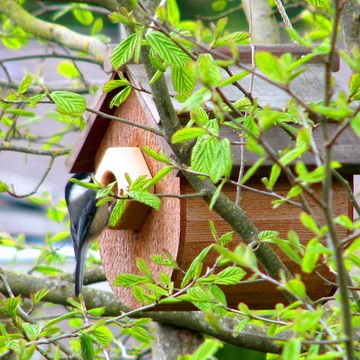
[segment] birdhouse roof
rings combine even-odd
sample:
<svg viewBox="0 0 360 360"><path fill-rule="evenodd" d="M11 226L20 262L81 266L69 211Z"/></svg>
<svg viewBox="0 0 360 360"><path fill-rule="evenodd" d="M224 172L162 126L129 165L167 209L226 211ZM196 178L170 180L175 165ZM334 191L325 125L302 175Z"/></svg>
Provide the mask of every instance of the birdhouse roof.
<svg viewBox="0 0 360 360"><path fill-rule="evenodd" d="M96 154L111 121L96 114L92 113L88 119L86 127L68 159L67 164L71 172L85 171L93 171ZM311 63L306 65L306 70L291 83L291 91L305 103L320 101L323 97L324 87L324 65L321 58L314 58ZM150 88L144 66L137 64L129 64L123 68L124 74L135 88L145 89L145 91L136 91L138 102L146 115L150 126L161 128L161 122L150 92ZM258 77L247 76L240 81L241 86L246 89L251 89L251 93L261 106L270 106L274 109L282 110L290 98L288 92L280 89L275 85ZM343 164L342 173L360 173L360 151L359 140L350 128L346 128L339 136L333 148L333 158ZM288 145L292 145L293 140L288 133L276 125L264 133L264 140L275 150L282 149ZM274 45L270 46L258 46L256 51L267 50L278 56L288 51L297 57L306 54L308 50L296 45ZM99 94L93 108L109 115L115 115L116 107L110 109L109 104L115 93L111 92L106 94ZM234 86L229 86L222 89L224 93L231 101L235 101L244 96ZM240 58L242 63L247 64L251 63L251 50L250 46L240 47ZM245 151L244 158L246 166L250 166L256 162L258 158L256 154ZM239 167L241 158L239 146L233 146L233 155L235 168ZM166 71L165 75L171 95L177 94L172 85L171 74ZM222 135L239 142L238 136L229 129L224 129ZM312 154L308 153L303 156L302 160L309 166L314 165L314 158ZM320 127L313 131L316 143L321 144L322 136ZM105 63L105 69L111 72L111 79L117 78L117 74L112 69L108 59ZM335 57L331 69L337 71L339 67L339 58ZM173 103L175 108L178 112L182 106L173 96ZM329 129L330 135L339 130L334 123ZM189 113L181 113L180 118L188 121ZM265 168L272 165L271 160L264 163ZM169 146L164 142L163 146L167 151L171 151ZM226 54L227 49L223 49L218 55ZM334 93L338 93L342 90L337 86ZM126 101L119 106L128 106Z"/></svg>

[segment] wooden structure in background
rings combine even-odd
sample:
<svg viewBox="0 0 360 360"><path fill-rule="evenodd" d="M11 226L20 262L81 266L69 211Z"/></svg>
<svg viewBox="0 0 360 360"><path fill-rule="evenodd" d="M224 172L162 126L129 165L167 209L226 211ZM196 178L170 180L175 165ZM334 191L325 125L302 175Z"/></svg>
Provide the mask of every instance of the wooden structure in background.
<svg viewBox="0 0 360 360"><path fill-rule="evenodd" d="M167 267L161 267L149 261L150 254L161 254L165 248L177 261L181 268L186 269L202 249L213 242L208 222L213 220L220 235L232 229L217 214L209 210L207 204L200 198L185 199L163 198L161 211L150 210L140 228L129 230L107 230L103 235L100 242L100 250L103 264L108 281L112 285L114 278L121 273L139 273L134 263L137 256L145 259L154 273L166 272L179 284L180 274ZM107 120L92 114L80 140L69 158L68 164L71 172L86 171L94 171L102 168L107 149L115 147L138 147L146 146L158 150L172 151L163 139L150 132L114 121ZM271 202L274 198L242 189L242 206L259 230L277 230L284 239L290 229L294 229L305 243L312 235L298 220L299 210L291 205L283 205L273 211ZM160 119L150 95L143 92L133 92L119 108L109 109L109 102L114 94L104 94L98 101L96 108L104 112L154 127L161 127ZM235 306L240 302L244 302L252 308L270 308L279 302L286 302L281 293L268 283L253 283L225 287L229 306ZM308 65L308 70L292 83L292 91L305 102L321 100L323 88L323 65L317 62ZM343 131L334 147L334 158L344 164L342 171L344 176L351 182L353 173L359 173L360 150L356 139L350 131ZM253 88L253 96L258 99L260 106L268 104L276 108L282 109L289 98L288 94L255 77ZM187 194L194 191L182 176L174 172L156 186L155 193L166 193ZM334 289L316 275L302 275L311 298L315 299L332 294ZM275 126L265 133L265 139L275 150L283 148L292 141L286 132ZM140 65L129 65L124 68L124 75L137 87L148 87L144 68ZM345 192L339 184L334 184L334 192L335 214L349 214L350 209ZM129 288L113 287L114 292L122 302L133 308L139 305L134 299ZM267 175L272 164L268 161L264 164L259 175L250 180L249 186L265 190L259 176ZM149 171L153 175L163 166L151 158L144 156ZM281 177L275 190L284 195L289 191L289 185L285 179ZM233 102L243 96L238 90L224 88L224 92ZM256 154L245 152L245 166L251 166L257 159ZM239 168L239 149L233 148L234 174ZM324 265L318 270L326 278L334 280L333 276ZM186 309L186 303L160 308L172 310ZM300 272L289 259L284 258L285 265L295 272ZM235 197L235 189L225 185L225 193L231 198ZM117 161L122 162L121 158L113 157L114 164L109 163L105 170L115 169ZM302 160L310 167L313 163L312 155L306 154ZM211 266L216 254L211 252L204 265ZM320 129L314 131L316 141L321 142ZM236 236L230 246L234 247L242 240ZM241 84L248 89L249 78L244 78ZM346 231L339 229L341 236L346 236ZM131 218L138 216L135 212L128 214ZM315 186L313 191L320 192L319 188ZM175 107L181 106L174 100Z"/></svg>

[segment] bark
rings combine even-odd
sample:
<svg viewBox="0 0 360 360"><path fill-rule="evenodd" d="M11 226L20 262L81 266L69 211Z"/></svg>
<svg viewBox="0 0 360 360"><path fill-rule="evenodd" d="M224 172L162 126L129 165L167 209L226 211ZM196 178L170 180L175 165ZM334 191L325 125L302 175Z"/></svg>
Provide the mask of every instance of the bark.
<svg viewBox="0 0 360 360"><path fill-rule="evenodd" d="M347 52L351 53L354 47L360 50L360 3L355 0L349 0L345 5L342 12L341 17L341 23L345 47Z"/></svg>
<svg viewBox="0 0 360 360"><path fill-rule="evenodd" d="M20 27L25 31L37 37L55 42L74 50L87 53L93 56L98 61L103 61L106 48L106 45L98 39L94 37L82 35L63 26L41 20L33 16L29 13L21 6L17 2L10 0L0 0L0 13L4 14L14 23Z"/></svg>
<svg viewBox="0 0 360 360"><path fill-rule="evenodd" d="M266 327L250 326L245 327L244 333L240 333L235 336L232 331L237 323L234 319L225 317L219 319L219 326L215 330L205 319L205 314L201 312L172 312L168 311L164 312L159 311L155 312L149 311L145 312L140 310L137 312L133 312L128 316L135 318L150 317L155 321L164 324L181 328L182 329L178 329L180 338L184 328L200 333L215 337L221 340L234 345L254 350L272 353L281 353L281 346L274 341L266 338ZM69 306L67 299L74 296L72 283L45 278L40 278L35 276L24 274L19 274L12 271L2 270L2 273L15 296L21 296L28 299L32 294L44 289L50 289L49 293L43 298L43 301L66 306ZM126 313L131 310L120 302L114 294L107 292L85 287L82 292L87 309L101 307L105 307L105 312L103 316L117 316L122 313ZM7 294L7 287L5 283L0 280L0 293Z"/></svg>
<svg viewBox="0 0 360 360"><path fill-rule="evenodd" d="M243 0L242 3L243 8L250 27L252 43L255 44L275 44L280 43L280 36L279 27L273 15L271 15L272 11L267 0Z"/></svg>

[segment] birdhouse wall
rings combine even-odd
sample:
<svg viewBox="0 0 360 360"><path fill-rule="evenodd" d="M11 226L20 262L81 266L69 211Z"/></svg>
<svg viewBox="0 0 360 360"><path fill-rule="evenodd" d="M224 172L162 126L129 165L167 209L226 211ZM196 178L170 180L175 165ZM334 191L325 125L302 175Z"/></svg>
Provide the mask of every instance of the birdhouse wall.
<svg viewBox="0 0 360 360"><path fill-rule="evenodd" d="M204 248L214 242L209 225L209 220L213 220L219 236L233 229L214 212L210 211L208 205L199 198L182 199L182 215L184 219L182 226L182 236L178 261L182 269L187 269L195 257ZM301 210L293 205L284 204L276 209L272 209L272 201L276 199L270 196L243 189L241 193L241 206L260 231L273 230L279 232L279 237L286 239L289 230L295 230L304 246L314 235L311 231L303 226L299 219ZM249 307L256 309L273 308L277 303L285 300L274 286L265 282L255 282L226 287L227 302L231 306L235 306L240 302L245 302ZM303 274L297 265L288 258L274 245L274 248L291 272L300 274L306 285L308 293L311 299L315 300L325 296L330 296L336 289L331 286L316 274ZM350 215L350 208L345 189L336 181L333 188L334 217L341 214ZM285 197L290 188L288 181L284 178L280 178L274 191ZM331 282L335 281L334 274L324 265L317 269L320 274ZM204 262L204 268L212 266L218 254L210 251ZM228 197L235 201L236 191L233 186L226 186L222 189ZM182 178L181 189L181 194L189 194L194 192L190 185ZM251 180L251 187L260 190L265 190L261 180L256 178ZM241 241L240 237L234 233L233 242L227 245L231 248L235 248ZM312 188L317 197L321 199L321 187L317 185ZM340 237L344 237L348 234L346 229L339 227L338 232ZM181 274L177 273L173 278L178 285L181 281ZM305 196L311 208L317 208L313 200ZM320 209L315 214L321 223L322 215Z"/></svg>
<svg viewBox="0 0 360 360"><path fill-rule="evenodd" d="M140 274L135 264L137 256L145 259L153 273L166 272L170 277L172 272L170 268L161 268L149 261L149 255L154 254L161 254L163 249L167 249L176 259L180 234L180 201L176 198L162 198L161 212L151 209L140 231L128 230L106 230L100 240L100 252L104 269L109 283L112 287L113 279L120 274L127 273ZM108 129L100 147L96 159L96 168L98 167L105 152L108 147L140 147L145 145L159 151L161 147L157 137L150 132L117 122L112 122ZM136 94L131 94L124 104L116 111L115 115L121 117L132 120L139 123L148 124L144 110L139 104ZM161 181L156 187L155 193L180 193L180 178L170 174L165 181ZM122 287L113 287L114 292L122 302L132 308L139 306L133 297L130 290ZM153 176L163 165L146 156L146 163Z"/></svg>

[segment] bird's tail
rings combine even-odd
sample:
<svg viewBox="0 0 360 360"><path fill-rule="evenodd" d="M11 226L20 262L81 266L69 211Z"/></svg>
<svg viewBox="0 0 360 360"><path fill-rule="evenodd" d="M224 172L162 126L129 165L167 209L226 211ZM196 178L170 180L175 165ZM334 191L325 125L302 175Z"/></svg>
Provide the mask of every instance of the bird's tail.
<svg viewBox="0 0 360 360"><path fill-rule="evenodd" d="M79 296L81 292L82 287L83 283L85 266L87 250L88 248L87 244L83 244L78 251L76 255L76 259L75 280L75 296Z"/></svg>

